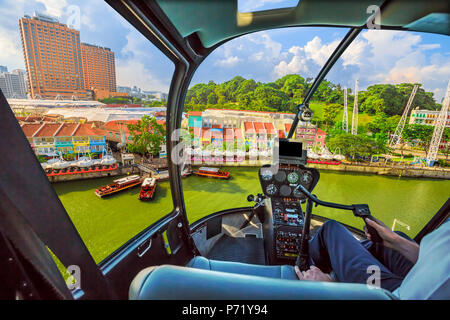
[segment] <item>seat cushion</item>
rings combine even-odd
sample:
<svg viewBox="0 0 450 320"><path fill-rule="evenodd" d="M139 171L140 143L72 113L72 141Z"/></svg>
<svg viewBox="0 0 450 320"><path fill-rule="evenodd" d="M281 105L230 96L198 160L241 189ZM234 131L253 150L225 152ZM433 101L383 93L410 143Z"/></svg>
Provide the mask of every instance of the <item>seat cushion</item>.
<svg viewBox="0 0 450 320"><path fill-rule="evenodd" d="M322 282L276 279L258 276L247 275L167 265L145 268L135 278L130 287L129 298L140 300L157 300L161 299L184 300L206 300L210 299L217 300L270 300L277 299L286 300L353 299L363 300L367 299L374 300L394 299L392 294L383 289L371 288L364 284L355 284Z"/></svg>
<svg viewBox="0 0 450 320"><path fill-rule="evenodd" d="M298 279L295 273L294 267L289 265L273 266L258 265L234 262L211 260L201 256L195 256L187 265L187 267L208 270L231 273L264 277L280 279L296 280Z"/></svg>

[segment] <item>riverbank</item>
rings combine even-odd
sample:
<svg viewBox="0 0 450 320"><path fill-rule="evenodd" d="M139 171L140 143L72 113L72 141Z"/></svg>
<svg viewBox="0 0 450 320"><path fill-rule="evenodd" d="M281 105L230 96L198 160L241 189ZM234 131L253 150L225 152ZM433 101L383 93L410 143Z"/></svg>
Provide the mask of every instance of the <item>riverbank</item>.
<svg viewBox="0 0 450 320"><path fill-rule="evenodd" d="M414 167L392 166L382 166L363 164L350 164L342 163L339 165L315 164L308 164L308 167L316 168L320 170L327 170L345 172L362 173L391 176L400 177L421 178L450 180L450 169L436 168L420 168Z"/></svg>

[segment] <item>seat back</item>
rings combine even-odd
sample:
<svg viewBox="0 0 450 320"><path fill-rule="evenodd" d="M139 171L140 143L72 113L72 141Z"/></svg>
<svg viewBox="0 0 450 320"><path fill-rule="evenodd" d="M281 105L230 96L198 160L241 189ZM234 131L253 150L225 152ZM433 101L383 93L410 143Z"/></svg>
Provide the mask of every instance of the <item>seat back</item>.
<svg viewBox="0 0 450 320"><path fill-rule="evenodd" d="M130 287L129 298L135 300L153 300L164 299L181 300L185 299L194 300L281 300L323 300L327 299L346 300L356 299L361 300L381 300L396 299L391 293L383 289L371 288L363 284L357 284L318 282L277 279L255 276L237 274L167 265L143 269L135 278Z"/></svg>

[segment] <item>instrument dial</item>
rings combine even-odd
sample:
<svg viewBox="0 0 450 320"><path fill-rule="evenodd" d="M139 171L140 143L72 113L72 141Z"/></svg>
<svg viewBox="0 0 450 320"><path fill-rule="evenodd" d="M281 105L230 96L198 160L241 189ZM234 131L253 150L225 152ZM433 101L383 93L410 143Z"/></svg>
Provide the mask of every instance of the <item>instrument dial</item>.
<svg viewBox="0 0 450 320"><path fill-rule="evenodd" d="M304 195L300 190L296 188L297 189L294 189L293 195L298 198L300 198L304 197Z"/></svg>
<svg viewBox="0 0 450 320"><path fill-rule="evenodd" d="M271 170L267 169L261 171L261 176L264 181L269 181L273 178L273 174Z"/></svg>
<svg viewBox="0 0 450 320"><path fill-rule="evenodd" d="M303 173L301 177L301 182L303 185L307 185L308 184L312 181L312 176L310 172L306 171L304 172Z"/></svg>
<svg viewBox="0 0 450 320"><path fill-rule="evenodd" d="M278 190L276 186L273 184L269 184L266 188L266 193L270 196L271 196L275 195Z"/></svg>
<svg viewBox="0 0 450 320"><path fill-rule="evenodd" d="M291 188L287 185L282 185L280 188L280 194L285 197L288 197L291 193Z"/></svg>
<svg viewBox="0 0 450 320"><path fill-rule="evenodd" d="M290 172L287 177L288 182L292 184L298 183L297 182L299 179L299 177L298 173L294 171L295 172Z"/></svg>
<svg viewBox="0 0 450 320"><path fill-rule="evenodd" d="M275 180L279 181L277 182L281 182L285 181L286 177L286 172L282 170L280 170L276 173L275 178Z"/></svg>

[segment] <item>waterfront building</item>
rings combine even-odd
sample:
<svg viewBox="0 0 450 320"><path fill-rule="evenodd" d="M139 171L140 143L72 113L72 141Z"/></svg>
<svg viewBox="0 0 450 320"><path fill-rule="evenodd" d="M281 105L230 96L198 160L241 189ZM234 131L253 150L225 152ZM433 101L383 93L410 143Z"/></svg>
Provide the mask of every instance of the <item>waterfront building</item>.
<svg viewBox="0 0 450 320"><path fill-rule="evenodd" d="M20 69L16 69L11 72L6 72L0 73L0 88L6 98L14 98L23 99L27 97L27 88L25 78L25 71Z"/></svg>
<svg viewBox="0 0 450 320"><path fill-rule="evenodd" d="M84 87L84 82L82 66L81 53L80 32L61 23L56 18L36 12L33 17L25 15L24 17L19 19L19 24L26 69L29 91L32 99L36 98L53 99L58 98L75 99L91 99L91 94Z"/></svg>
<svg viewBox="0 0 450 320"><path fill-rule="evenodd" d="M435 122L438 117L440 112L439 110L435 111L431 110L420 110L417 108L411 111L411 113L409 123L412 124L417 124L430 125L434 126ZM445 125L448 129L450 126L450 111L448 111Z"/></svg>
<svg viewBox="0 0 450 320"><path fill-rule="evenodd" d="M272 148L276 137L281 138L286 138L292 125L293 114L239 110L212 109L208 109L202 112L196 111L189 111L187 117L187 126L193 140L192 145L196 147L200 145L204 146L218 139L221 131L223 142L231 142L229 137L224 136L232 131L224 131L228 128L233 129L233 138L236 142L236 137L240 137L245 145L250 149L255 149L263 150ZM295 137L305 139L308 146L324 146L326 133L318 128L314 125L301 122L296 130Z"/></svg>
<svg viewBox="0 0 450 320"><path fill-rule="evenodd" d="M106 141L104 131L96 127L95 124L67 123L27 123L20 125L31 146L37 155L52 157L61 154L64 156L70 155L79 156L87 153L102 154L106 149Z"/></svg>

